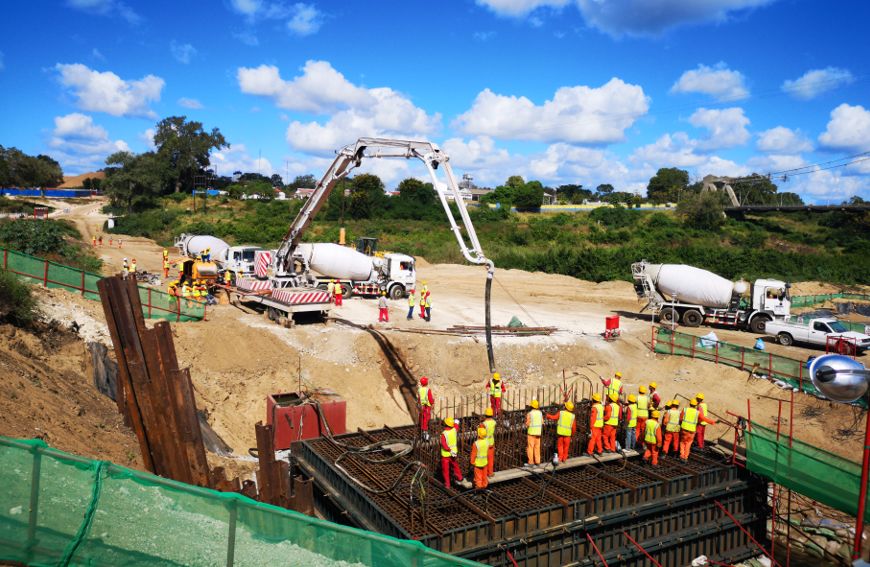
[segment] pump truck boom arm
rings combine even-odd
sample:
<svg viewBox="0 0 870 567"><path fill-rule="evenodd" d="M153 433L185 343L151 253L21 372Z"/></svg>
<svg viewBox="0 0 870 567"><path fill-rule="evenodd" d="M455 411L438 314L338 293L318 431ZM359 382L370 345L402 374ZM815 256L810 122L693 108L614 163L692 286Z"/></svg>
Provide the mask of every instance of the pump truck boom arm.
<svg viewBox="0 0 870 567"><path fill-rule="evenodd" d="M337 150L337 156L291 224L275 256L273 264L276 277L295 278L294 255L303 235L315 215L327 201L337 182L361 165L363 158L415 158L421 160L428 170L437 194L446 214L452 231L466 260L473 264L487 266L486 298L485 305L487 345L490 371L495 371L491 337L490 300L494 263L485 256L466 208L449 162L449 157L436 144L426 141L401 140L382 138L360 138L354 143ZM449 191L458 209L465 232L464 237L450 209L447 197ZM447 182L439 181L437 172L439 165Z"/></svg>

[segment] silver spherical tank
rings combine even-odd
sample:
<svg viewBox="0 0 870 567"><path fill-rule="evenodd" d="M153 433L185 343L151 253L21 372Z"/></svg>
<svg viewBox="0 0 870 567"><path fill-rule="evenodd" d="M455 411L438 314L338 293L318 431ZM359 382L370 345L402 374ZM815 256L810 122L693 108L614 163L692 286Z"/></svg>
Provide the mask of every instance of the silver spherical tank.
<svg viewBox="0 0 870 567"><path fill-rule="evenodd" d="M835 354L830 354L814 358L809 367L809 372L813 385L827 398L834 401L848 403L859 399L867 393L870 376L870 370L866 369L862 364L846 356Z"/></svg>

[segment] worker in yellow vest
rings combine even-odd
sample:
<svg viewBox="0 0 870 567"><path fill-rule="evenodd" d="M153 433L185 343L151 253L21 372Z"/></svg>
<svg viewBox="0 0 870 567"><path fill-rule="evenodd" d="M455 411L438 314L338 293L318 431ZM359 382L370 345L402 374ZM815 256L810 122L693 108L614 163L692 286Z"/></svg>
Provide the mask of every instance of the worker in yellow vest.
<svg viewBox="0 0 870 567"><path fill-rule="evenodd" d="M708 408L707 404L704 400L704 393L698 393L695 398L698 403L698 410L699 412L697 430L695 437L695 443L700 449L704 449L704 441L706 426L708 424L716 424L717 421L709 417Z"/></svg>
<svg viewBox="0 0 870 567"><path fill-rule="evenodd" d="M162 256L164 261L168 260L169 258L169 253L167 249L165 247L162 252Z"/></svg>
<svg viewBox="0 0 870 567"><path fill-rule="evenodd" d="M198 281L194 281L191 286L191 294L190 294L194 301L199 301L201 296L200 287Z"/></svg>
<svg viewBox="0 0 870 567"><path fill-rule="evenodd" d="M463 479L457 458L458 454L458 447L457 443L458 431L458 427L453 418L448 417L443 420L444 428L441 435L440 444L440 449L443 480L446 488L450 489L451 472L456 482L460 483Z"/></svg>
<svg viewBox="0 0 870 567"><path fill-rule="evenodd" d="M164 278L168 278L168 275L170 267L170 263L168 259L169 258L164 258L162 263Z"/></svg>
<svg viewBox="0 0 870 567"><path fill-rule="evenodd" d="M651 463L654 467L658 465L659 452L662 442L661 428L659 423L660 413L658 410L654 410L645 424L643 441L645 448L642 460L647 461L651 459Z"/></svg>
<svg viewBox="0 0 870 567"><path fill-rule="evenodd" d="M180 282L184 282L185 278L184 273L184 259L179 259L176 263L176 268L178 272L178 279Z"/></svg>
<svg viewBox="0 0 870 567"><path fill-rule="evenodd" d="M425 306L429 296L430 292L427 285L426 281L422 281L422 287L420 291L420 302L419 300L420 308L420 318L425 319L426 315Z"/></svg>
<svg viewBox="0 0 870 567"><path fill-rule="evenodd" d="M609 393L609 403L604 407L604 422L603 439L605 451L616 452L616 433L620 419L621 409L618 403L618 395L615 393Z"/></svg>
<svg viewBox="0 0 870 567"><path fill-rule="evenodd" d="M670 400L665 403L666 411L662 425L665 427L665 432L662 453L668 456L672 444L675 452L679 451L679 435L681 430L680 423L680 417L679 402L676 400Z"/></svg>
<svg viewBox="0 0 870 567"><path fill-rule="evenodd" d="M486 430L486 438L489 445L488 448L488 455L487 476L491 478L494 474L495 449L494 436L497 423L493 417L493 411L491 407L487 407L484 412L485 418L481 424L481 426Z"/></svg>
<svg viewBox="0 0 870 567"><path fill-rule="evenodd" d="M489 379L487 388L490 400L490 406L493 410L494 416L499 417L501 413L501 398L506 389L504 384L501 380L500 373L496 372L492 374L490 381Z"/></svg>
<svg viewBox="0 0 870 567"><path fill-rule="evenodd" d="M485 427L479 427L477 431L477 439L472 445L470 460L474 470L474 485L475 489L480 490L486 489L488 485L488 477L487 472L488 468L489 448L489 444L487 440L487 433Z"/></svg>
<svg viewBox="0 0 870 567"><path fill-rule="evenodd" d="M170 281L168 285L168 293L172 296L176 296L178 292L177 288L178 282L176 281Z"/></svg>
<svg viewBox="0 0 870 567"><path fill-rule="evenodd" d="M637 417L636 440L643 440L645 433L645 424L646 420L649 416L650 406L650 398L647 392L647 388L642 384L638 389L638 394L636 398L637 402Z"/></svg>
<svg viewBox="0 0 870 567"><path fill-rule="evenodd" d="M543 427L543 415L539 408L539 402L535 400L530 401L531 410L527 413L525 424L527 431L527 455L528 461L525 466L534 466L540 464L540 444Z"/></svg>
<svg viewBox="0 0 870 567"><path fill-rule="evenodd" d="M415 289L410 289L408 296L408 304L409 308L408 313L406 319L408 320L412 320L414 311L416 297L416 293Z"/></svg>
<svg viewBox="0 0 870 567"><path fill-rule="evenodd" d="M597 392L592 395L593 403L590 414L589 432L590 437L587 448L587 454L592 455L594 450L599 455L603 452L602 443L604 420L604 409L601 403L601 395Z"/></svg>
<svg viewBox="0 0 870 567"><path fill-rule="evenodd" d="M421 430L421 434L424 441L429 441L429 423L431 419L431 412L434 402L434 397L431 389L428 385L428 378L424 375L420 380L420 385L418 389L419 419L419 423Z"/></svg>
<svg viewBox="0 0 870 567"><path fill-rule="evenodd" d="M625 409L625 414L624 418L626 422L626 431L624 449L635 450L637 428L637 419L638 409L637 398L633 393L628 396L628 403Z"/></svg>
<svg viewBox="0 0 870 567"><path fill-rule="evenodd" d="M698 403L697 399L692 399L689 406L682 411L680 418L680 424L681 428L679 449L680 447L680 458L683 460L688 460L698 424L699 413L697 407Z"/></svg>
<svg viewBox="0 0 870 567"><path fill-rule="evenodd" d="M606 397L610 398L611 394L615 394L618 398L623 394L622 375L618 370L611 379L599 378L606 389L605 392Z"/></svg>
<svg viewBox="0 0 870 567"><path fill-rule="evenodd" d="M574 408L573 402L569 400L565 402L564 409L554 414L547 414L546 417L557 422L557 453L559 462L564 462L568 459L571 439L576 432L576 420L573 412Z"/></svg>
<svg viewBox="0 0 870 567"><path fill-rule="evenodd" d="M224 271L223 280L224 285L228 286L229 288L232 284L232 272L229 270Z"/></svg>
<svg viewBox="0 0 870 567"><path fill-rule="evenodd" d="M342 284L336 281L334 288L334 304L338 307L342 306L343 302L343 291Z"/></svg>
<svg viewBox="0 0 870 567"><path fill-rule="evenodd" d="M335 287L335 280L331 279L327 285L327 291L330 297L330 301L334 303Z"/></svg>

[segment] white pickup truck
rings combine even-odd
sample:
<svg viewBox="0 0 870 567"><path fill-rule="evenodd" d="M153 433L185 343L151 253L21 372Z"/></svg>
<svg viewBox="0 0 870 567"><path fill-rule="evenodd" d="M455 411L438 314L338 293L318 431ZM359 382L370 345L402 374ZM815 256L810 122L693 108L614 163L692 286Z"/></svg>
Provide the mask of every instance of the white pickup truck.
<svg viewBox="0 0 870 567"><path fill-rule="evenodd" d="M774 320L766 323L764 332L767 335L776 337L779 343L786 346L799 342L827 347L830 339L833 347L841 354L855 355L870 348L870 336L850 330L839 321L833 318L814 318L806 320Z"/></svg>

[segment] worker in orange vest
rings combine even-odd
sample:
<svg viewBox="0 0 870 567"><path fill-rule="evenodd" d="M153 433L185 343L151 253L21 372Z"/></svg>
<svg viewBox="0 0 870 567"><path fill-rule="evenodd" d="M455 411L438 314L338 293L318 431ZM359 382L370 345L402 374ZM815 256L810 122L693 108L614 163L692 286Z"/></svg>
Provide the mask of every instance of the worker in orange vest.
<svg viewBox="0 0 870 567"><path fill-rule="evenodd" d="M668 455L672 444L675 452L679 451L680 418L679 402L676 400L669 400L665 405L666 410L662 424L665 428L664 438L662 452L664 455Z"/></svg>
<svg viewBox="0 0 870 567"><path fill-rule="evenodd" d="M477 431L477 439L472 445L470 460L474 470L474 485L475 489L480 490L486 489L488 485L488 463L489 453L486 428L479 427Z"/></svg>
<svg viewBox="0 0 870 567"><path fill-rule="evenodd" d="M620 418L621 409L618 403L618 395L614 392L609 393L609 403L605 406L603 420L604 418L603 438L604 446L605 450L612 452L616 452L616 433Z"/></svg>
<svg viewBox="0 0 870 567"><path fill-rule="evenodd" d="M699 412L697 408L698 403L697 399L692 399L689 406L682 411L680 417L680 428L681 426L679 449L680 447L680 457L683 461L688 460L698 424Z"/></svg>
<svg viewBox="0 0 870 567"><path fill-rule="evenodd" d="M647 461L651 459L651 463L654 467L658 465L659 452L662 442L661 428L659 423L660 413L658 410L654 410L645 424L643 441L645 446L645 450L643 456L643 460Z"/></svg>
<svg viewBox="0 0 870 567"><path fill-rule="evenodd" d="M500 373L495 372L489 381L487 387L490 400L490 406L493 410L495 416L499 417L501 413L500 408L502 395L506 390L505 386L500 377Z"/></svg>
<svg viewBox="0 0 870 567"><path fill-rule="evenodd" d="M463 479L457 458L458 454L458 446L457 442L458 434L458 427L453 418L448 417L443 420L444 428L441 435L440 442L440 450L443 480L446 488L450 489L451 472L456 482L460 483Z"/></svg>
<svg viewBox="0 0 870 567"><path fill-rule="evenodd" d="M596 454L601 454L603 450L602 447L602 434L604 422L604 409L601 403L601 395L597 392L592 395L593 403L590 414L589 434L590 438L588 444L586 453L592 456L594 448Z"/></svg>
<svg viewBox="0 0 870 567"><path fill-rule="evenodd" d="M638 441L643 441L645 433L645 423L649 416L650 406L650 397L647 393L647 388L641 384L638 389L638 395L636 396L637 404L637 416L636 439Z"/></svg>
<svg viewBox="0 0 870 567"><path fill-rule="evenodd" d="M576 432L576 420L573 412L574 408L573 402L569 400L565 402L564 409L554 414L547 414L546 417L557 422L557 453L559 462L564 462L568 459L571 439Z"/></svg>
<svg viewBox="0 0 870 567"><path fill-rule="evenodd" d="M429 441L429 434L428 430L431 417L431 411L435 400L431 389L428 385L428 378L424 375L420 380L420 385L418 388L419 422L421 430L421 434L424 441Z"/></svg>
<svg viewBox="0 0 870 567"><path fill-rule="evenodd" d="M494 474L495 449L494 436L497 423L493 417L493 411L491 407L487 407L484 412L485 418L481 424L481 426L486 430L486 438L489 445L488 448L488 453L487 476L491 478Z"/></svg>
<svg viewBox="0 0 870 567"><path fill-rule="evenodd" d="M696 435L695 436L695 443L700 449L704 449L704 439L706 427L707 424L716 424L717 421L708 417L708 408L707 404L704 400L704 393L698 393L695 398L698 403L699 418Z"/></svg>
<svg viewBox="0 0 870 567"><path fill-rule="evenodd" d="M531 409L526 416L525 425L527 432L527 455L528 461L525 466L534 466L540 464L540 443L543 430L543 415L539 408L539 404L538 400L534 399L530 402Z"/></svg>

